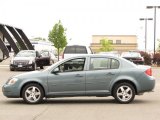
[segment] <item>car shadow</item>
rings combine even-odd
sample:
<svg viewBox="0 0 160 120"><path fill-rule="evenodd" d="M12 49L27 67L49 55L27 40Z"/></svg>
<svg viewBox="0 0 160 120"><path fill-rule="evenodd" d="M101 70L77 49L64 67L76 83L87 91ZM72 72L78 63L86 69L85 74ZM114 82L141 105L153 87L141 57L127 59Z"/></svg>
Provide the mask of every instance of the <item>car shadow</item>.
<svg viewBox="0 0 160 120"><path fill-rule="evenodd" d="M41 104L57 104L55 105L60 104L60 105L63 104L120 104L113 99L73 99L75 98L71 99L64 99L50 98L52 99L47 99L43 100ZM8 104L20 104L18 105L23 104L28 104L21 99L17 99L19 100L13 99L15 100L11 100L3 101L3 103ZM151 103L150 104L154 102L155 101L143 100L135 100L132 102L128 104L147 104ZM27 105L31 105L33 104L29 104ZM35 104L33 105L37 105L39 104Z"/></svg>

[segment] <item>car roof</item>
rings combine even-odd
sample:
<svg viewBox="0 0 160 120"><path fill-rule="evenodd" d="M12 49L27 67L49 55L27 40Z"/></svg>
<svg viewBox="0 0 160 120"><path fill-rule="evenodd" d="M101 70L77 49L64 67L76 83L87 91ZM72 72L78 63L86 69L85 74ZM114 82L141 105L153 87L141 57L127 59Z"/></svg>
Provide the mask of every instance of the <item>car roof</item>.
<svg viewBox="0 0 160 120"><path fill-rule="evenodd" d="M73 58L84 57L106 57L119 58L119 57L111 55L103 54L82 54L84 55L79 54L79 55L71 57L69 58Z"/></svg>

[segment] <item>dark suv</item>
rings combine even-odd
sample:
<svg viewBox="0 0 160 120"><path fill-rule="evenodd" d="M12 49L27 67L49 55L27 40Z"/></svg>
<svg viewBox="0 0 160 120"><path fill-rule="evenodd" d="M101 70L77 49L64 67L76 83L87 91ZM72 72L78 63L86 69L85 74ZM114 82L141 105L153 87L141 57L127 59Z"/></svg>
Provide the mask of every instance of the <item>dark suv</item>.
<svg viewBox="0 0 160 120"><path fill-rule="evenodd" d="M10 70L13 71L17 69L25 69L36 70L38 66L39 67L42 69L43 69L43 65L44 66L48 65L48 60L47 62L46 57L43 57L38 51L32 50L22 50L18 53L11 59L10 64Z"/></svg>

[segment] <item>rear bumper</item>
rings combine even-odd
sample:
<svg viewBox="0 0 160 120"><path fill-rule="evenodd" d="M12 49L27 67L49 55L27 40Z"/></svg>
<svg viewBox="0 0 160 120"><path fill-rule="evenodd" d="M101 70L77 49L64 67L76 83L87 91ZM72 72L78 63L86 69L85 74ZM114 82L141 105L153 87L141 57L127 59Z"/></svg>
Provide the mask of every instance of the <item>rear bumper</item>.
<svg viewBox="0 0 160 120"><path fill-rule="evenodd" d="M143 81L145 82L141 83L141 88L139 92L137 93L140 94L146 92L154 92L155 85L156 83L155 78L151 76L151 77L148 78L150 79Z"/></svg>

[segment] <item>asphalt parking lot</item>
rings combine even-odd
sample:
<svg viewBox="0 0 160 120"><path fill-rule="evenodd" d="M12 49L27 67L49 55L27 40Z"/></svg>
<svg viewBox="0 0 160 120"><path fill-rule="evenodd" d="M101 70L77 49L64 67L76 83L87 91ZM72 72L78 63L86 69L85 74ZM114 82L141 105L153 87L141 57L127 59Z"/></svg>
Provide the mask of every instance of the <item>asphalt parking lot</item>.
<svg viewBox="0 0 160 120"><path fill-rule="evenodd" d="M0 89L0 116L0 120L108 120L159 120L160 112L159 105L160 107L160 68L153 68L153 75L156 79L156 86L154 92L146 93L144 95L140 96L136 96L134 102L130 104L117 104L112 97L81 97L63 98L59 98L49 99L45 100L42 104L34 105L29 105L24 103L22 99L8 98L7 98L2 94L2 90ZM9 77L18 74L23 73L29 71L16 71L10 72L8 66L4 64L0 64L0 88L1 88L3 87L2 86Z"/></svg>

